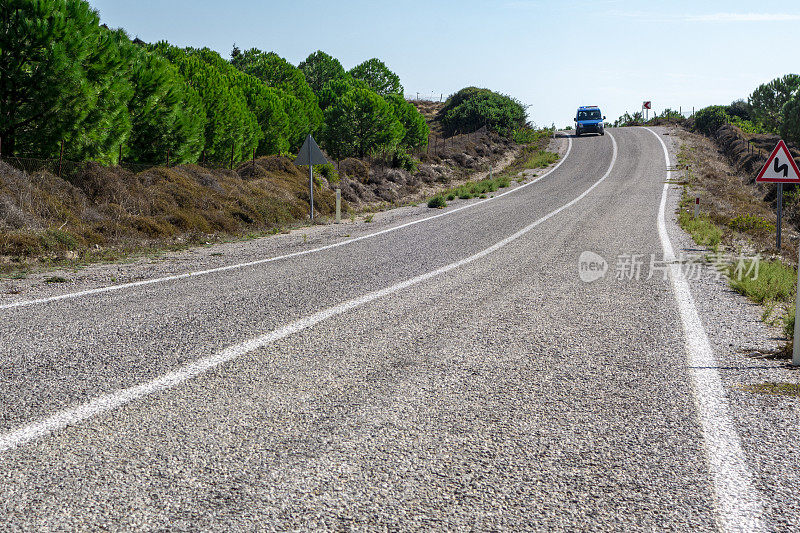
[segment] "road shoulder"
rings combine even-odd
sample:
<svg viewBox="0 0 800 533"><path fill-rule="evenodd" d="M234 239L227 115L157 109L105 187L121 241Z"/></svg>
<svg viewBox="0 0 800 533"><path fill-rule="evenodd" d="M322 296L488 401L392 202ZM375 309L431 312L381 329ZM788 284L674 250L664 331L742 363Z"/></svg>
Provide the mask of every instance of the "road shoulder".
<svg viewBox="0 0 800 533"><path fill-rule="evenodd" d="M694 300L717 360L719 373L729 402L730 414L737 428L756 487L762 495L770 527L780 530L800 530L800 507L795 488L800 485L800 402L796 397L758 393L747 390L748 386L770 382L787 383L800 383L800 372L781 360L758 358L758 354L774 352L785 341L779 328L769 326L761 320L763 309L732 290L725 278L717 275L711 264L700 264L700 275L690 276L689 283ZM681 187L675 185L668 190L667 229L677 255L696 256L705 253L678 225L676 212L681 197ZM658 129L674 158L680 147L680 140L670 130Z"/></svg>

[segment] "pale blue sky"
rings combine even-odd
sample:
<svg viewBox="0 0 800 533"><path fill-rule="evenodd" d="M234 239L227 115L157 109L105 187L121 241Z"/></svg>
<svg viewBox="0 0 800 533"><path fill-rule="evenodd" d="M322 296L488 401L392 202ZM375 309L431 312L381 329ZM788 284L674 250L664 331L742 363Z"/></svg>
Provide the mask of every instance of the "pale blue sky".
<svg viewBox="0 0 800 533"><path fill-rule="evenodd" d="M253 0L89 0L110 27L120 27L150 43L164 39L179 46L211 47L227 58L234 43L243 49L254 47L275 52L296 64L318 48L338 58L349 69L367 58L379 57L400 76L407 94L448 94L468 85L485 87L514 96L528 106L529 118L539 125L570 125L577 105L600 105L609 119L640 109L642 99L652 100L655 111L682 106L684 111L745 97L759 84L783 74L800 71L796 58L800 45L800 3L793 1L637 1L615 0L579 1L514 0L495 2L472 1L408 1L388 4L364 1L323 1L261 2Z"/></svg>

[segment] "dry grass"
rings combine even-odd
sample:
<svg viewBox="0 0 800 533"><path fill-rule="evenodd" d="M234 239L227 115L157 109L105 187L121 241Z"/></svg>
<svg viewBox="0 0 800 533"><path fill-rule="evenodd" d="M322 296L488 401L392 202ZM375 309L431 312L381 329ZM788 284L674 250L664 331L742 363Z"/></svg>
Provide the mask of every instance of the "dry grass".
<svg viewBox="0 0 800 533"><path fill-rule="evenodd" d="M90 163L69 183L45 171L29 176L0 162L0 256L5 256L5 270L14 267L14 263L35 257L79 260L91 255L106 255L110 249L119 252L146 247L153 242L204 242L210 235L238 235L280 227L308 217L307 175L286 158L269 157L241 164L236 170L210 170L192 164L173 168L155 168L137 174L115 167L105 167ZM315 194L315 209L325 217L334 210L334 194L326 187L319 187Z"/></svg>
<svg viewBox="0 0 800 533"><path fill-rule="evenodd" d="M774 188L754 184L749 172L735 168L712 140L704 136L679 130L683 146L678 156L679 166L684 172L688 184L680 207L684 211L693 212L693 202L696 197L700 197L700 207L703 218L713 223L721 233L721 243L730 248L767 254L776 254L774 229L777 219L774 204ZM784 220L783 249L786 258L790 259L794 254L789 248L789 235L793 232L788 220Z"/></svg>

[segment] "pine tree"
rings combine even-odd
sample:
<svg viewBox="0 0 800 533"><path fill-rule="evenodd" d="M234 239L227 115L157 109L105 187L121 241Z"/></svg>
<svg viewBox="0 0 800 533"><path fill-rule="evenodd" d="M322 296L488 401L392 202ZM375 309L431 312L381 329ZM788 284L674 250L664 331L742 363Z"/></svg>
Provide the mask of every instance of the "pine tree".
<svg viewBox="0 0 800 533"><path fill-rule="evenodd" d="M407 101L402 95L396 94L386 95L385 99L392 107L393 113L402 125L404 129L404 133L399 145L406 148L411 148L428 145L429 128L423 116L414 105Z"/></svg>
<svg viewBox="0 0 800 533"><path fill-rule="evenodd" d="M309 86L302 72L287 61L273 52L265 53L257 49L250 49L232 58L232 64L240 70L258 78L270 86L281 90L297 99L301 105L302 114L299 118L303 123L303 139L307 134L316 132L322 121L322 113L319 107L317 97Z"/></svg>
<svg viewBox="0 0 800 533"><path fill-rule="evenodd" d="M383 96L390 94L403 94L403 88L400 82L400 78L386 66L383 62L376 58L372 58L364 62L350 70L349 73L353 78L361 80L367 83L374 91Z"/></svg>
<svg viewBox="0 0 800 533"><path fill-rule="evenodd" d="M326 84L334 80L347 77L347 73L338 60L322 51L318 51L311 54L302 62L298 66L299 70L303 73L308 84L313 91L318 97Z"/></svg>
<svg viewBox="0 0 800 533"><path fill-rule="evenodd" d="M86 156L108 158L107 152L125 138L128 126L124 110L131 92L121 71L122 64L112 38L100 28L98 14L83 0L3 0L0 4L0 131L4 151L51 157L57 153L60 141L67 140L67 148L73 157Z"/></svg>

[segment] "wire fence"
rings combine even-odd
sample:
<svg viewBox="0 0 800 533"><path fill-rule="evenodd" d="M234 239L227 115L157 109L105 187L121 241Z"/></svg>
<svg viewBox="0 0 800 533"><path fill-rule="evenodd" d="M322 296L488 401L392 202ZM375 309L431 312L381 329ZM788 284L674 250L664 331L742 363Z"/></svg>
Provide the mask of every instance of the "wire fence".
<svg viewBox="0 0 800 533"><path fill-rule="evenodd" d="M444 102L449 97L449 93L438 93L434 92L428 93L417 92L415 93L405 93L404 98L409 101L430 102Z"/></svg>

